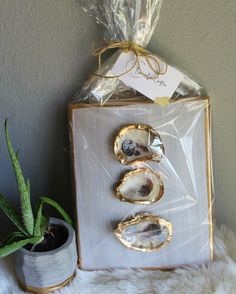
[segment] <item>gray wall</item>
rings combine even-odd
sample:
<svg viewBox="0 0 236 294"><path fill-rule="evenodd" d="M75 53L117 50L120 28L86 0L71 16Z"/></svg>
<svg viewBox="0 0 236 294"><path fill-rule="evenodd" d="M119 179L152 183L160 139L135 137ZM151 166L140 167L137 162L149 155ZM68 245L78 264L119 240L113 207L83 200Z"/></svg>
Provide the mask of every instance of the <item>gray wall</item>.
<svg viewBox="0 0 236 294"><path fill-rule="evenodd" d="M8 160L3 133L3 122L5 117L9 117L9 125L14 144L20 151L20 158L25 174L31 178L33 203L35 203L40 195L47 195L57 199L72 212L72 198L71 194L66 105L74 93L97 65L96 60L89 54L93 42L102 36L93 20L87 17L76 3L72 0L0 0L0 137L0 191L18 206L18 198L12 170ZM235 157L236 143L236 97L236 64L235 59L236 37L236 0L164 0L161 19L150 44L149 48L190 73L205 87L212 99L213 121L213 147L217 219L220 223L224 223L236 230L235 210L236 206L236 181L235 177L236 163ZM7 219L0 213L0 234L4 234L9 228Z"/></svg>

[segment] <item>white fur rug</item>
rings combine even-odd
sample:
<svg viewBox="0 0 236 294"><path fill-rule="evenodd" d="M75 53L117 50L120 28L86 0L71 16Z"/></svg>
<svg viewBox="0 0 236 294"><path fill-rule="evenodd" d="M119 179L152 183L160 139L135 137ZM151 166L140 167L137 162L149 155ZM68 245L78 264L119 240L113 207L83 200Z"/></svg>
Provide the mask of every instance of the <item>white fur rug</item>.
<svg viewBox="0 0 236 294"><path fill-rule="evenodd" d="M179 269L170 272L131 270L99 271L95 272L85 272L78 270L76 277L72 283L67 287L59 291L56 291L55 294L142 294L164 294L168 293L175 294L184 294L199 293L208 294L212 293L221 294L232 294L236 293L236 237L234 233L222 225L221 230L216 232L215 241L215 260L213 264L206 266L197 266ZM12 262L11 257L0 261L0 294L20 294L24 293L19 288L16 283L12 267Z"/></svg>

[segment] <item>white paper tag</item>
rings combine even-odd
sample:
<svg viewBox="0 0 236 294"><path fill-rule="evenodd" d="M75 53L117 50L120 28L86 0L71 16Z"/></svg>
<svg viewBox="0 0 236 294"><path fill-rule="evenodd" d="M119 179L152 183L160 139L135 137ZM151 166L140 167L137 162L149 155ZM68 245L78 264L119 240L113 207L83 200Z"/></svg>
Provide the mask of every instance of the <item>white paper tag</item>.
<svg viewBox="0 0 236 294"><path fill-rule="evenodd" d="M147 78L149 77L153 77L155 74L149 66L145 57L139 56L139 63L140 67L138 65L136 66L130 71L124 75L120 75L119 79L127 85L133 88L149 98L155 101L157 97L167 97L171 98L176 89L180 83L183 77L183 73L168 64L166 73L161 75L157 79ZM111 75L119 75L127 71L135 64L136 56L131 52L126 53L121 53L114 66L111 71ZM166 64L162 61L158 59L161 71L166 68ZM148 59L151 63L151 64L155 69L156 65L155 62L152 62L152 59ZM146 77L140 74L140 68L144 74L145 73Z"/></svg>

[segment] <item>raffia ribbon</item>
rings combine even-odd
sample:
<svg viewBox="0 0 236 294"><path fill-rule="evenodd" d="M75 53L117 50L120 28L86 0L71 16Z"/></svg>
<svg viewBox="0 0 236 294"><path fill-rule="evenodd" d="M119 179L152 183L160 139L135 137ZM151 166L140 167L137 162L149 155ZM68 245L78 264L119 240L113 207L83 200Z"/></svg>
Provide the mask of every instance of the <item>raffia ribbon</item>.
<svg viewBox="0 0 236 294"><path fill-rule="evenodd" d="M99 66L99 70L101 69L102 59L102 55L109 50L114 49L121 49L123 53L124 52L132 52L135 56L135 60L134 64L130 66L127 70L117 75L112 75L92 74L95 76L103 78L118 78L125 75L133 70L136 66L140 69L140 74L146 78L146 79L150 79L154 80L156 79L161 75L162 75L166 74L168 67L169 66L165 63L164 62L165 66L164 70L161 70L161 66L160 61L159 59L144 48L141 46L133 42L123 41L119 42L107 42L104 46L96 48L93 45L93 50L92 52L93 56L97 56L98 58ZM144 73L140 65L140 57L141 57L145 58L146 62L150 69L154 74L152 77L151 75L151 77Z"/></svg>

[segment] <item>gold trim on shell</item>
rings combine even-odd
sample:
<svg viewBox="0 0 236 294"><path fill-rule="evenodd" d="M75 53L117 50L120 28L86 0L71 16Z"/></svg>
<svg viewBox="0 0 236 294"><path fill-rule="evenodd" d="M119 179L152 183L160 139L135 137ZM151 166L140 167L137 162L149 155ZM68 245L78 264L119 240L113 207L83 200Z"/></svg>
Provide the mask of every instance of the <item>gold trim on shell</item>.
<svg viewBox="0 0 236 294"><path fill-rule="evenodd" d="M213 239L214 229L212 216L213 212L212 202L213 200L212 185L212 166L211 159L210 128L211 124L210 117L210 98L207 96L195 96L197 97L179 98L173 98L170 100L170 104L177 103L204 101L206 105L205 118L205 127L206 145L207 161L206 168L207 172L208 194L208 204L209 234L209 239L210 254L211 260L214 260L214 244ZM124 107L132 105L137 105L154 104L153 101L142 96L141 97L137 97L125 99L113 100L112 99L106 102L106 104L102 105L99 103L92 103L72 102L68 104L69 124L70 134L72 139L71 141L72 153L73 169L75 169L74 160L73 161L74 155L73 146L72 119L73 111L77 109L86 108L97 108L101 107L109 108ZM143 270L155 270L168 271L173 270L178 267L169 268L167 267L144 267ZM80 238L79 229L79 223L77 220L77 238L78 252L81 252ZM81 257L81 254L79 254L79 268L83 270L83 265ZM75 173L73 173L74 177L74 182L73 186L75 191ZM78 220L78 213L77 218Z"/></svg>
<svg viewBox="0 0 236 294"><path fill-rule="evenodd" d="M71 283L75 276L75 272L73 275L63 282L54 286L52 286L44 288L38 288L32 287L28 285L26 285L22 282L19 279L18 282L19 286L21 287L23 291L26 291L30 293L41 294L46 294L60 289L66 286L70 283Z"/></svg>
<svg viewBox="0 0 236 294"><path fill-rule="evenodd" d="M143 252L153 252L158 251L169 243L172 239L172 237L173 231L171 222L157 216L144 214L139 214L127 221L121 222L118 224L117 228L113 231L115 235L123 245L130 249ZM166 227L168 231L168 236L166 240L157 247L153 248L146 248L136 247L132 245L127 241L122 238L122 233L124 229L131 225L135 225L143 222L145 221L149 221L162 225Z"/></svg>
<svg viewBox="0 0 236 294"><path fill-rule="evenodd" d="M150 168L140 168L138 169L137 169L127 172L118 183L115 189L115 195L119 200L124 202L128 202L132 204L141 204L146 205L151 204L158 201L163 197L164 193L164 186L163 181L159 172L151 170ZM140 173L142 172L146 172L154 174L158 179L160 184L160 190L158 194L151 200L134 200L126 198L120 191L120 188L126 180L134 174Z"/></svg>
<svg viewBox="0 0 236 294"><path fill-rule="evenodd" d="M154 160L158 162L161 160L161 156L159 160L155 159L155 156L159 155L159 153L153 152L148 155L141 158L135 159L131 161L126 160L128 159L126 155L120 150L119 146L119 142L120 140L126 132L132 129L144 130L145 131L149 133L154 137L158 137L162 143L161 137L158 132L152 127L148 125L144 124L131 124L125 126L120 129L116 137L113 145L114 151L114 153L117 159L124 165L130 165L139 162L144 162L150 160ZM159 147L162 149L163 155L165 152L163 144Z"/></svg>

